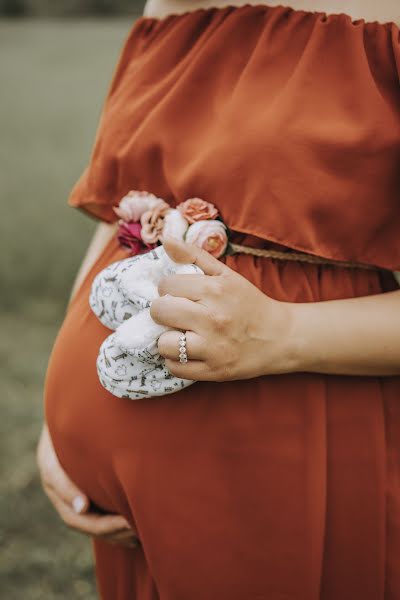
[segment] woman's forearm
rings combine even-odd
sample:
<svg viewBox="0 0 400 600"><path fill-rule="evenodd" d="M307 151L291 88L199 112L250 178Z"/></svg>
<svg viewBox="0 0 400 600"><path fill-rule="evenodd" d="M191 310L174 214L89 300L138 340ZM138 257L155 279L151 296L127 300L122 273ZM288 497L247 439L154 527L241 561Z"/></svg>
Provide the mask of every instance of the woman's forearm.
<svg viewBox="0 0 400 600"><path fill-rule="evenodd" d="M293 363L292 371L302 371L351 375L400 375L400 290L376 295L349 299L293 304L290 309L291 319L288 354L292 357Z"/></svg>
<svg viewBox="0 0 400 600"><path fill-rule="evenodd" d="M97 227L88 248L77 274L70 295L70 302L90 269L93 265L107 244L116 232L117 225L101 222Z"/></svg>

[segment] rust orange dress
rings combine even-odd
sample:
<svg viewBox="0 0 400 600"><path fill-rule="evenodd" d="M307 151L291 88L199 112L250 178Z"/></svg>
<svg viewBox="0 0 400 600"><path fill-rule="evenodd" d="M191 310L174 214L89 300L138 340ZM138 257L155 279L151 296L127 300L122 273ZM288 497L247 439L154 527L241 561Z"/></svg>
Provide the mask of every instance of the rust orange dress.
<svg viewBox="0 0 400 600"><path fill-rule="evenodd" d="M100 541L94 542L100 595L105 600L400 600L400 377L339 376L301 372L230 382L199 382L173 395L135 401L116 398L103 389L98 380L95 365L99 345L109 333L89 309L88 294L95 273L127 254L113 239L97 260L69 308L52 353L46 381L46 417L57 454L66 471L100 508L123 514L138 531L142 545L129 551ZM330 265L310 264L237 254L222 259L273 298L291 302L311 302L381 293L397 288L390 270L400 270L400 29L393 23L352 21L350 17L259 5L199 9L162 18L143 17L134 23L123 49L105 103L89 165L72 191L70 203L105 221L116 220L112 208L129 189L148 190L174 205L194 195L216 204L238 243L302 251L328 258L372 264L390 271L373 271Z"/></svg>

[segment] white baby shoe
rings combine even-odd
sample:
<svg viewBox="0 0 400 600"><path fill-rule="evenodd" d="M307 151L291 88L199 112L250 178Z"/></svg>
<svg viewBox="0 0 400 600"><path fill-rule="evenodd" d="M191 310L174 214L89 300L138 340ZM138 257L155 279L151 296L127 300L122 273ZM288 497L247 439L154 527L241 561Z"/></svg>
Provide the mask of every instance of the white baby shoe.
<svg viewBox="0 0 400 600"><path fill-rule="evenodd" d="M151 301L158 297L158 284L161 278L173 274L204 274L197 265L176 263L170 259L162 246L157 246L154 250L113 263L99 273L93 281L89 302L92 310L103 324L116 332L108 336L101 346L97 361L97 369L100 381L105 388L113 394L121 398L137 399L168 394L190 386L194 381L173 376L165 366L165 360L158 352L157 343L159 336L165 331L173 329L156 323L150 316Z"/></svg>

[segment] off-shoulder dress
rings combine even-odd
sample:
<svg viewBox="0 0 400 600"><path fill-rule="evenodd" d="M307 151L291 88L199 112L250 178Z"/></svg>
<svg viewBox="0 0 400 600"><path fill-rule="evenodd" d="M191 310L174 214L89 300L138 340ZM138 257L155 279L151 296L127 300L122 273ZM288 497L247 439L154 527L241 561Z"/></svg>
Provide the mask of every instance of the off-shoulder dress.
<svg viewBox="0 0 400 600"><path fill-rule="evenodd" d="M300 372L229 382L199 382L172 395L135 401L113 397L99 383L95 366L99 346L109 333L90 310L88 298L92 278L105 266L127 255L113 238L89 272L67 312L52 353L46 378L46 417L58 457L68 474L102 509L123 514L137 529L142 545L129 550L100 541L94 542L98 582L102 600L400 600L400 377L344 376ZM313 302L387 292L397 287L390 270L400 270L400 29L393 23L354 21L349 16L250 4L193 10L160 18L141 17L134 23L122 51L108 91L88 166L72 190L69 203L108 223L117 219L112 208L131 188L155 193L173 206L193 196L215 203L237 242L258 247L299 251L337 260L360 262L381 267L381 271L283 260L239 254L221 259L273 298L291 302Z"/></svg>

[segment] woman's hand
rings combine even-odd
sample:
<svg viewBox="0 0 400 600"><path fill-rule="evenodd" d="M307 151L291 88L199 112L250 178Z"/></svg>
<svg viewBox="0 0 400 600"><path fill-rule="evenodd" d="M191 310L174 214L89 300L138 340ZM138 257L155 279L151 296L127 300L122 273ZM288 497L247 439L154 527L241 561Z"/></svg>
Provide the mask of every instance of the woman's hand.
<svg viewBox="0 0 400 600"><path fill-rule="evenodd" d="M351 375L400 376L400 290L360 297L301 303L280 302L268 297L246 279L203 250L170 237L163 243L170 257L177 262L196 263L206 275L172 275L162 279L159 285L160 297L152 302L151 315L156 322L187 332L188 363L179 363L179 331L167 331L160 336L158 343L160 354L166 358L166 366L175 376L195 380L221 381L250 378L265 375L292 372L309 372Z"/></svg>
<svg viewBox="0 0 400 600"><path fill-rule="evenodd" d="M44 424L37 450L37 460L44 490L59 515L66 525L75 530L93 537L102 538L110 542L134 548L138 543L137 537L124 517L119 515L95 513L89 510L90 502L86 495L81 492L68 477L62 468L58 460L46 425Z"/></svg>
<svg viewBox="0 0 400 600"><path fill-rule="evenodd" d="M195 263L204 271L205 275L172 275L162 279L158 288L160 295L151 305L151 316L158 323L180 330L186 330L188 363L179 363L179 331L167 331L160 336L158 343L159 352L166 360L166 367L175 376L195 380L221 381L251 378L266 374L287 372L291 370L291 360L288 342L291 323L289 304L271 299L245 278L202 249L170 237L164 241L165 250L174 261L182 263Z"/></svg>

